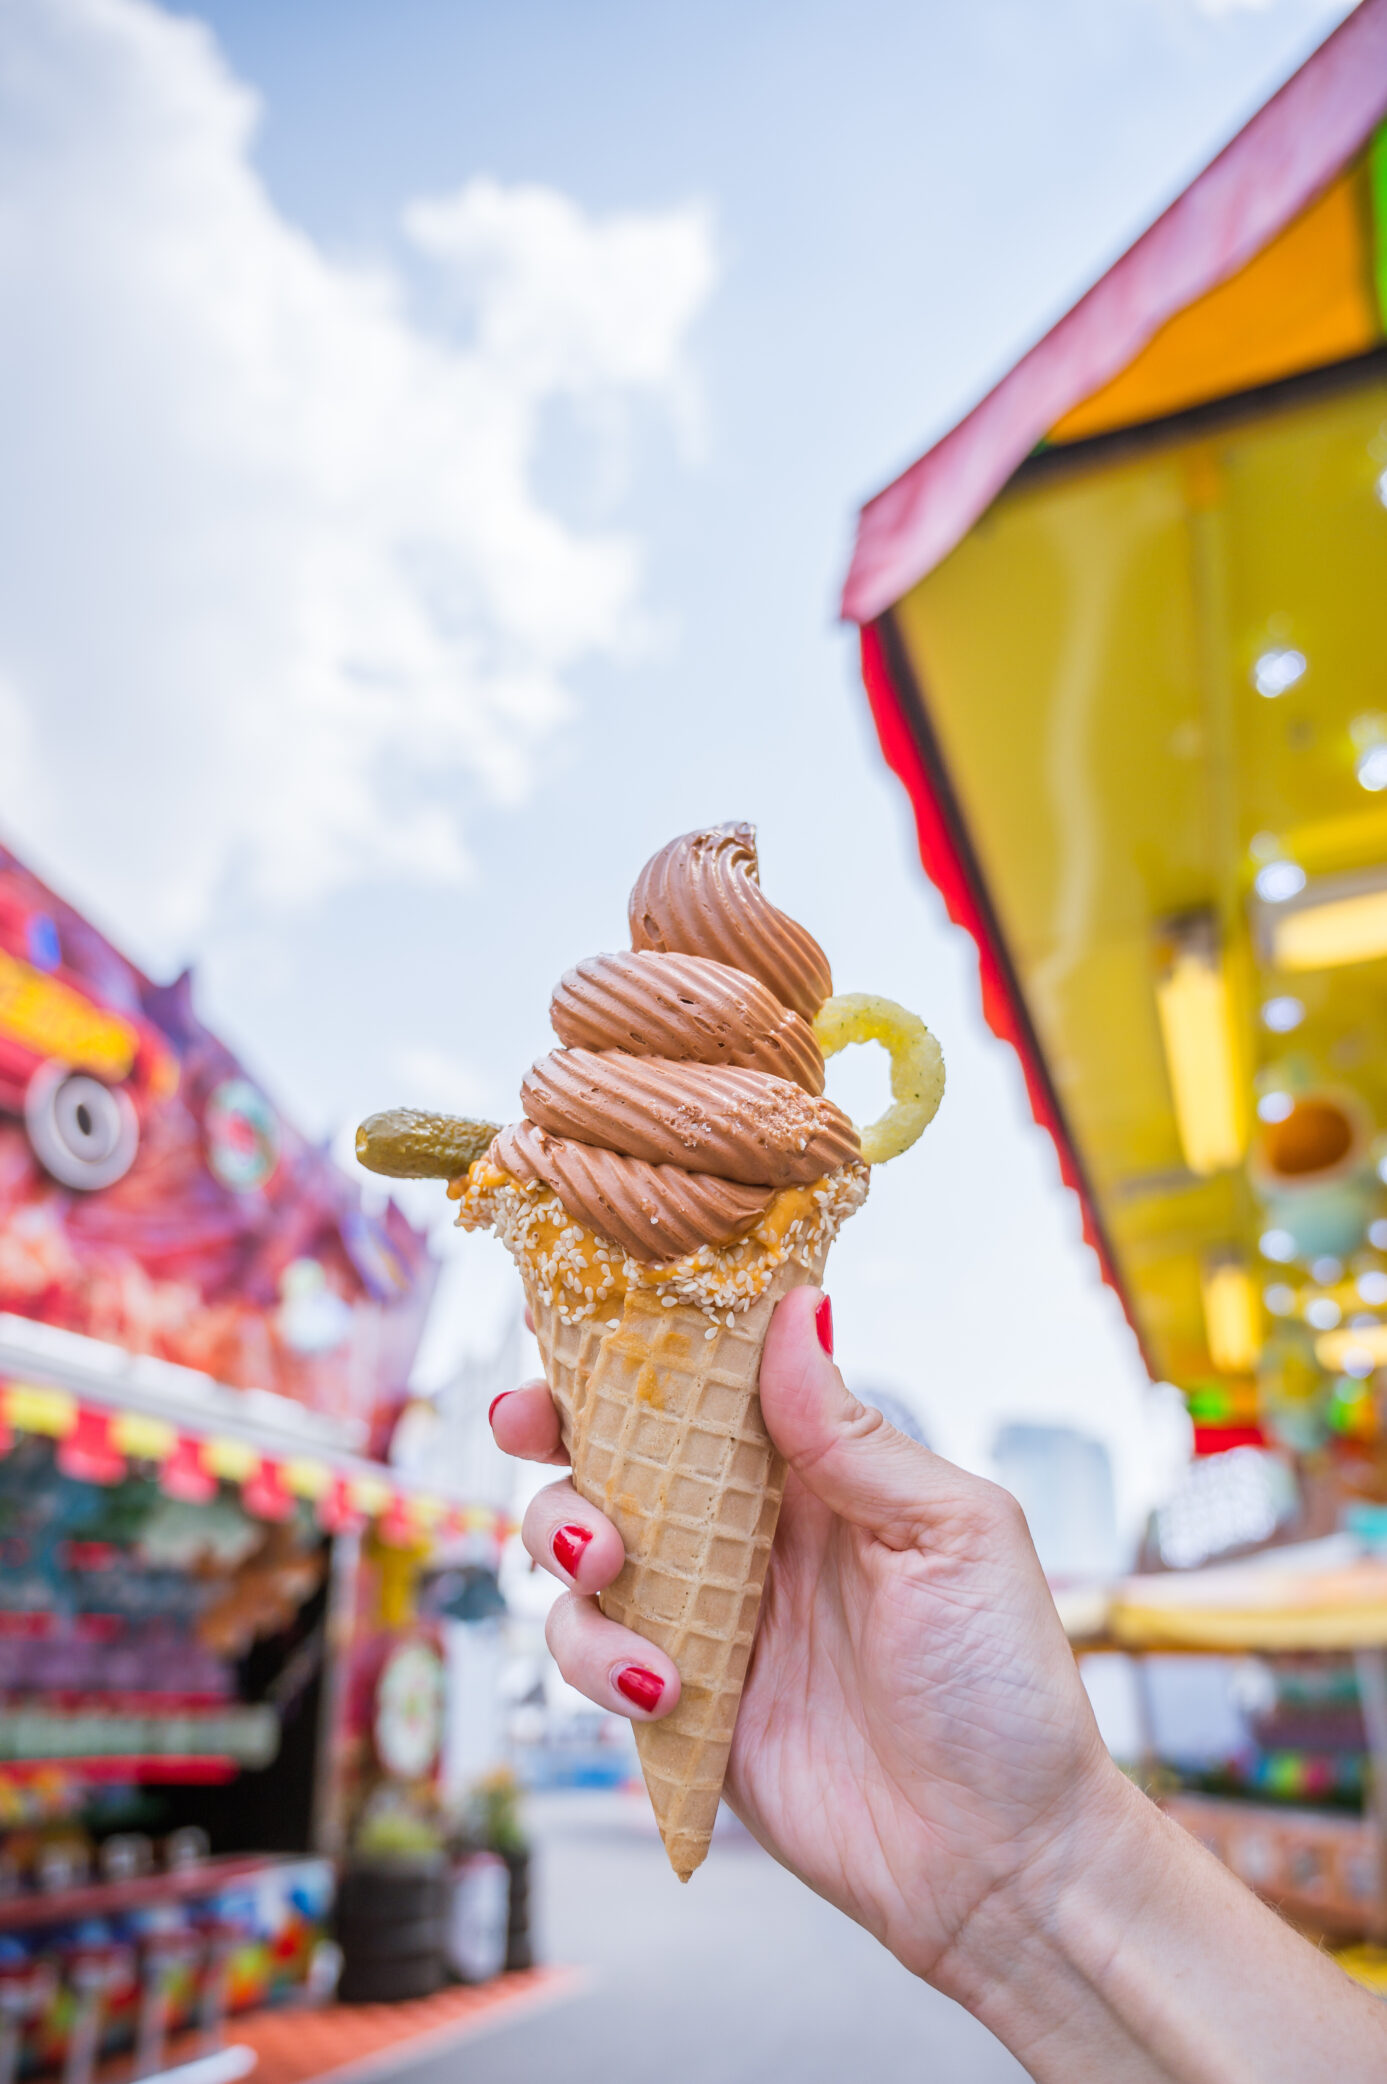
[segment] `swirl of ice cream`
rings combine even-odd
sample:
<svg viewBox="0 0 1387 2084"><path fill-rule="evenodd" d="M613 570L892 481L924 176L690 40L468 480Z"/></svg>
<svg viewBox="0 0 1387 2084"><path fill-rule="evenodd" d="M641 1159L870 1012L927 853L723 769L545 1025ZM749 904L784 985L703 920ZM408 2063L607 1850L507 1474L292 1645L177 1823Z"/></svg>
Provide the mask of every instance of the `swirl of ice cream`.
<svg viewBox="0 0 1387 2084"><path fill-rule="evenodd" d="M640 875L631 901L633 952L592 958L564 974L550 1010L562 1046L533 1066L521 1088L526 1120L498 1136L492 1155L506 1173L550 1187L568 1214L635 1257L656 1262L730 1240L750 1229L781 1189L812 1184L859 1158L859 1139L848 1117L822 1095L824 1061L807 1022L832 988L827 960L810 935L767 901L759 887L753 827L726 826L688 835L662 850Z"/></svg>
<svg viewBox="0 0 1387 2084"><path fill-rule="evenodd" d="M849 1119L828 1099L812 1097L788 1081L757 1072L629 1055L625 1052L560 1049L531 1067L520 1093L528 1120L556 1135L583 1141L655 1164L673 1164L750 1185L777 1187L809 1183L857 1156L859 1139Z"/></svg>
<svg viewBox="0 0 1387 2084"><path fill-rule="evenodd" d="M656 1165L583 1143L555 1137L526 1120L503 1130L493 1143L494 1158L514 1177L547 1185L570 1212L636 1258L647 1260L673 1259L694 1251L711 1239L733 1237L762 1216L775 1190L751 1187L669 1165Z"/></svg>
<svg viewBox="0 0 1387 2084"><path fill-rule="evenodd" d="M596 955L565 973L551 1001L550 1021L561 1042L573 1049L623 1051L638 1056L754 1070L792 1081L814 1096L824 1091L824 1060L807 1020L783 1006L757 977L704 956L639 952Z"/></svg>
<svg viewBox="0 0 1387 2084"><path fill-rule="evenodd" d="M633 949L709 957L760 979L784 1006L811 1020L832 992L831 970L824 952L808 931L771 904L760 888L754 826L732 823L681 836L657 853L641 872L632 892L628 912Z"/></svg>

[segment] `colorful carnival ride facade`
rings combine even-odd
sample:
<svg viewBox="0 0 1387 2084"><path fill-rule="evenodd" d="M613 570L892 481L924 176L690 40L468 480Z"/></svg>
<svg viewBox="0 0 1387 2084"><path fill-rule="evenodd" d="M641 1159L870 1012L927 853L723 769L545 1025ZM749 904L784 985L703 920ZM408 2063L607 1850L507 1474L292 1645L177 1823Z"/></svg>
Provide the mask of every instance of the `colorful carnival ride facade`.
<svg viewBox="0 0 1387 2084"><path fill-rule="evenodd" d="M61 2064L70 2084L83 2084L106 2050L134 2044L136 2076L159 2069L168 2035L215 2045L223 2013L303 1993L324 1956L339 1863L373 1841L420 1846L438 1835L446 1682L441 1622L418 1597L439 1557L494 1588L501 1520L388 1461L437 1270L425 1240L393 1203L374 1209L324 1151L305 1139L194 1010L189 978L158 987L12 854L0 848L0 2079ZM363 1996L427 1995L443 1972L437 1944L408 1959L365 1962ZM376 1891L419 1892L423 1882L385 1878Z"/></svg>
<svg viewBox="0 0 1387 2084"><path fill-rule="evenodd" d="M1387 1564L1370 1553L1387 1495L1387 0L1366 0L1102 279L959 424L863 510L843 610L860 627L864 678L883 753L911 796L924 867L978 947L985 1016L1019 1054L1036 1118L1049 1130L1105 1278L1118 1293L1150 1371L1187 1395L1199 1461L1158 1566L1310 1534L1354 1545L1312 1556L1271 1622L1245 1588L1170 1591L1146 1633L1150 1599L1115 1603L1127 1644L1359 1655L1359 1670L1319 1689L1339 1709L1337 1742L1377 1761L1355 1784L1387 1848ZM1248 1877L1332 1922L1387 1925L1387 1856L1359 1859L1353 1886L1321 1849L1300 1847L1304 1886L1261 1850ZM1350 1773L1321 1772L1313 1716L1300 1714L1281 1793L1354 1804Z"/></svg>

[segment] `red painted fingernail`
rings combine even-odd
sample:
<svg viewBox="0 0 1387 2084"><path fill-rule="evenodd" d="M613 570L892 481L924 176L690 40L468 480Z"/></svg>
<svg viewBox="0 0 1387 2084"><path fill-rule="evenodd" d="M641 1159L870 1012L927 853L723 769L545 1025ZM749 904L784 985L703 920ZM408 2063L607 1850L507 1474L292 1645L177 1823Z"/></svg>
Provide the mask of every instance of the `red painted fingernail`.
<svg viewBox="0 0 1387 2084"><path fill-rule="evenodd" d="M614 1683L618 1691L630 1702L647 1713L655 1711L665 1689L665 1682L656 1674L647 1668L634 1665L626 1668L616 1675Z"/></svg>
<svg viewBox="0 0 1387 2084"><path fill-rule="evenodd" d="M826 1293L822 1298L814 1313L814 1319L817 1335L822 1348L828 1357L832 1358L834 1350L832 1307L830 1298Z"/></svg>
<svg viewBox="0 0 1387 2084"><path fill-rule="evenodd" d="M499 1404L505 1397L514 1392L501 1392L491 1402L488 1412L488 1423L491 1424L496 1410Z"/></svg>
<svg viewBox="0 0 1387 2084"><path fill-rule="evenodd" d="M567 1524L559 1528L552 1537L551 1549L559 1564L571 1577L575 1577L586 1548L592 1538L592 1531L578 1524Z"/></svg>

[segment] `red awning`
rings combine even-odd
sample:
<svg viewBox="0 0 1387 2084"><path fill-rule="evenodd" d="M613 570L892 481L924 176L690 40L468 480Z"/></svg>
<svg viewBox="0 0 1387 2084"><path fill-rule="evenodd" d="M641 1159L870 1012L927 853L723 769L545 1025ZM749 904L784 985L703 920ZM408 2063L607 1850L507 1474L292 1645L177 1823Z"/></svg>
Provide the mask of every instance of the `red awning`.
<svg viewBox="0 0 1387 2084"><path fill-rule="evenodd" d="M1117 1267L1085 1169L1052 1082L979 869L931 737L924 707L909 685L909 674L888 615L861 631L863 679L885 761L906 789L914 815L922 867L941 895L951 921L968 932L978 947L982 1011L993 1032L1017 1051L1035 1121L1053 1138L1062 1179L1079 1200L1084 1240L1096 1254L1103 1278L1118 1296L1149 1371L1157 1372L1145 1347L1139 1321Z"/></svg>

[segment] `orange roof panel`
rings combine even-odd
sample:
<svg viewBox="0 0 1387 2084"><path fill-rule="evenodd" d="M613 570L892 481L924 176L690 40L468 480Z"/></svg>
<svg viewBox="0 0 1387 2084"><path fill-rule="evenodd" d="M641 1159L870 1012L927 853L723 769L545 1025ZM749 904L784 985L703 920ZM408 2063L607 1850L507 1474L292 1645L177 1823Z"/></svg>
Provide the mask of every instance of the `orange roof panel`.
<svg viewBox="0 0 1387 2084"><path fill-rule="evenodd" d="M1051 431L1051 442L1068 442L1166 416L1192 406L1364 353L1381 339L1373 277L1371 200L1365 159L1360 159L1237 273L1170 319L1119 375L1065 415Z"/></svg>

